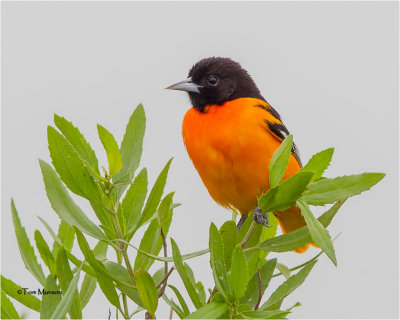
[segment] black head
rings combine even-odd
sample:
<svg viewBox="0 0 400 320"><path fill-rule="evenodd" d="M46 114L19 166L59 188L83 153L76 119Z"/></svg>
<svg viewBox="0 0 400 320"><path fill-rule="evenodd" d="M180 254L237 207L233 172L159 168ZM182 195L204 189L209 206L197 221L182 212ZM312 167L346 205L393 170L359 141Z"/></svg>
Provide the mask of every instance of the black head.
<svg viewBox="0 0 400 320"><path fill-rule="evenodd" d="M250 97L265 100L261 95L256 85L248 73L236 62L228 58L214 57L203 59L196 63L189 72L188 79L180 82L167 88L168 89L173 89L187 91L189 95L193 107L203 112L206 105L221 105L228 101L243 97Z"/></svg>

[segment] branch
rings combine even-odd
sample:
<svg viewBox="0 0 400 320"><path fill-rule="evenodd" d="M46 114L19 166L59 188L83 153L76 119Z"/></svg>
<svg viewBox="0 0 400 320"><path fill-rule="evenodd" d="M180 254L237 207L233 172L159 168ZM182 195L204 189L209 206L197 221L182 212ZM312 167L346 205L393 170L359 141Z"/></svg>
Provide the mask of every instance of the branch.
<svg viewBox="0 0 400 320"><path fill-rule="evenodd" d="M256 305L254 309L254 310L258 310L263 294L262 289L262 280L261 278L260 269L257 269L258 282L259 292L258 291L259 295L258 300Z"/></svg>

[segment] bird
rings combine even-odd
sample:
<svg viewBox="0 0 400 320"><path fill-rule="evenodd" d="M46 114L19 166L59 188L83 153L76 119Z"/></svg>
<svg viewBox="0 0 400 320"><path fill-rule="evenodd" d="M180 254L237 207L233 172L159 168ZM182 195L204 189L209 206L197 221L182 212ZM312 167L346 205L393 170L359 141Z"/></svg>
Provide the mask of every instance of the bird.
<svg viewBox="0 0 400 320"><path fill-rule="evenodd" d="M253 214L253 220L269 228L268 213L263 213L258 206L258 198L270 189L268 165L274 153L289 133L280 115L261 94L256 84L250 75L238 62L226 57L208 57L200 60L191 67L187 78L166 88L167 89L184 91L188 93L192 106L185 114L182 126L182 134L185 147L199 175L212 198L221 206L240 213L241 218L238 224L238 230L249 215ZM283 233L293 231L306 225L300 209L294 204L288 210L273 212ZM283 181L300 171L302 164L297 146L293 144L287 169ZM305 252L311 244L307 244L294 250L300 253Z"/></svg>

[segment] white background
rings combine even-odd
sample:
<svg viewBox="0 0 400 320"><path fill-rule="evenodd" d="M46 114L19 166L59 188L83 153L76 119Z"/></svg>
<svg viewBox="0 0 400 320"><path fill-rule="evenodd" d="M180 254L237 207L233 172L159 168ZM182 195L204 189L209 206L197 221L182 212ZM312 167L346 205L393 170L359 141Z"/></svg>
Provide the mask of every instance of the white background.
<svg viewBox="0 0 400 320"><path fill-rule="evenodd" d="M64 116L80 128L95 150L102 163L106 164L105 154L97 137L96 122L106 127L121 141L126 123L135 106L140 102L144 103L147 119L142 165L148 168L151 184L170 157L174 157L165 191L175 191L175 201L184 204L175 210L175 217L170 231L184 254L207 247L209 225L212 220L218 227L231 216L212 201L186 153L180 133L182 118L190 106L187 94L163 90L166 86L186 78L189 68L200 58L211 56L226 56L238 61L249 71L266 99L280 112L286 125L292 133L305 163L313 153L329 147L336 147L328 177L369 171L387 173L385 179L370 191L347 202L329 228L332 236L343 233L335 243L338 268L323 255L305 283L284 301L287 308L299 300L303 305L295 309L292 318L393 318L398 316L398 120L398 33L398 11L395 2L339 2L335 3L321 2L179 3L175 2L121 3L6 3L3 8L2 25L3 29L2 169L2 274L29 288L37 288L37 283L25 268L19 255L11 218L9 203L13 196L22 221L33 242L33 231L38 228L50 240L36 216L40 215L54 227L59 221L46 199L37 158L49 161L45 128L52 123L53 112ZM94 298L84 311L86 318L107 318L109 304L97 288ZM207 255L190 261L196 277L210 287L211 277ZM305 254L288 253L275 255L290 267L304 262L319 251L313 247ZM162 304L157 312L159 318L168 317L169 308ZM182 287L176 274L170 279ZM82 199L77 199L81 207L89 208ZM267 294L279 284L274 280ZM32 311L28 316L37 317Z"/></svg>

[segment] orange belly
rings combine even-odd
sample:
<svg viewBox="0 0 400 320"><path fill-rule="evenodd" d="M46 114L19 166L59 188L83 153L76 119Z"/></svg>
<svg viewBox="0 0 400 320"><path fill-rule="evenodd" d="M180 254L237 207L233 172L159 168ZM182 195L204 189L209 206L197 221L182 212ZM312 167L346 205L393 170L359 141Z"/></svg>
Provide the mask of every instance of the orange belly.
<svg viewBox="0 0 400 320"><path fill-rule="evenodd" d="M257 206L257 198L264 192L269 189L269 178L268 165L273 154L281 143L268 129L265 120L275 121L273 117L266 111L255 106L266 103L254 98L241 98L226 103L221 106L207 106L204 113L193 108L189 109L184 118L182 132L185 145L190 156L203 182L214 200L221 205L228 208L237 208L242 215L246 215ZM300 170L300 166L292 154L284 179L288 178Z"/></svg>

